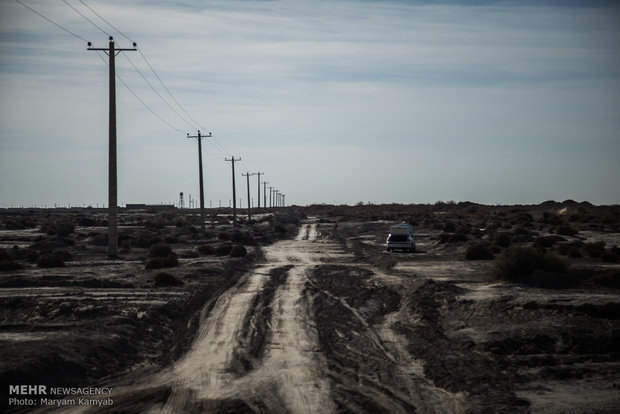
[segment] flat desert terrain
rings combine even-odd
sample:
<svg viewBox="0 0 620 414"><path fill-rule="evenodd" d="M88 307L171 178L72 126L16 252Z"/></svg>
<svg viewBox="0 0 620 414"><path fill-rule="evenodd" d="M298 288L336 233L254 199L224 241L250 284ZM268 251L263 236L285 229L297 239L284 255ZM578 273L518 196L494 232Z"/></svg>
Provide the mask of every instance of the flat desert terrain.
<svg viewBox="0 0 620 414"><path fill-rule="evenodd" d="M566 201L524 206L487 206L468 203L437 203L433 205L380 205L291 207L259 211L233 228L230 211L209 211L205 235L201 234L196 210L120 211L119 259L107 258L107 212L94 209L0 210L0 395L3 412L252 413L616 413L620 405L620 207ZM387 252L385 242L390 226L400 223L412 224L416 243L416 252ZM44 392L17 392L20 385L42 385Z"/></svg>

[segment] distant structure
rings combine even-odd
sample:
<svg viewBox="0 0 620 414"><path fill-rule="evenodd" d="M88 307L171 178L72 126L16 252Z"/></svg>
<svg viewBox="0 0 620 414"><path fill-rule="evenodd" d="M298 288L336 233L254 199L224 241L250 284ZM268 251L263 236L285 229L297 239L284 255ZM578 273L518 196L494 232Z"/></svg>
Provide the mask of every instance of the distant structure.
<svg viewBox="0 0 620 414"><path fill-rule="evenodd" d="M179 197L179 208L183 209L184 207L184 196L183 192L180 192Z"/></svg>
<svg viewBox="0 0 620 414"><path fill-rule="evenodd" d="M149 210L162 211L172 209L176 209L176 207L172 204L126 204L125 209L128 210Z"/></svg>

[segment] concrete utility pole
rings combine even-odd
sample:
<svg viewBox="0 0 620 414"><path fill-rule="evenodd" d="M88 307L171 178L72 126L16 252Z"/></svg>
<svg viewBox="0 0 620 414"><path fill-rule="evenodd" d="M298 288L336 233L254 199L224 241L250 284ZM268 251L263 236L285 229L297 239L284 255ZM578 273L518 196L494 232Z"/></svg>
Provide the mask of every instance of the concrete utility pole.
<svg viewBox="0 0 620 414"><path fill-rule="evenodd" d="M204 199L203 176L202 157L201 142L202 138L210 137L213 135L209 132L208 135L202 135L199 129L197 136L191 136L187 133L187 138L197 139L198 143L199 167L199 175L200 197L200 205L201 225L201 229L203 236L206 234L205 223Z"/></svg>
<svg viewBox="0 0 620 414"><path fill-rule="evenodd" d="M282 199L282 207L285 207L286 203L285 202L285 194L283 194L281 195Z"/></svg>
<svg viewBox="0 0 620 414"><path fill-rule="evenodd" d="M257 198L258 202L257 208L260 209L260 182L261 184L260 177L261 175L265 173L261 172L258 172L254 174L257 174L258 176L258 194Z"/></svg>
<svg viewBox="0 0 620 414"><path fill-rule="evenodd" d="M264 200L263 207L266 208L267 208L267 198L266 189L266 185L269 182L263 181L263 194ZM259 197L260 199L260 196Z"/></svg>
<svg viewBox="0 0 620 414"><path fill-rule="evenodd" d="M117 147L116 124L116 105L115 82L116 77L115 70L115 56L122 51L136 51L136 42L133 43L133 48L128 49L118 48L114 47L113 37L110 35L108 48L92 48L91 42L88 42L88 51L104 51L109 57L109 164L108 215L108 256L111 258L118 258L118 227L117 174Z"/></svg>
<svg viewBox="0 0 620 414"><path fill-rule="evenodd" d="M272 201L272 196L273 188L271 185L269 188L269 207L271 208L273 206Z"/></svg>
<svg viewBox="0 0 620 414"><path fill-rule="evenodd" d="M232 164L232 185L233 195L232 199L233 203L233 226L236 226L236 192L235 181L234 162L239 160L240 162L241 158L236 159L233 155L230 159L225 158L225 161L230 161Z"/></svg>
<svg viewBox="0 0 620 414"><path fill-rule="evenodd" d="M248 223L251 219L250 202L250 192L249 177L257 174L255 173L245 173L247 174L242 174L242 176L246 176L247 182L248 208Z"/></svg>

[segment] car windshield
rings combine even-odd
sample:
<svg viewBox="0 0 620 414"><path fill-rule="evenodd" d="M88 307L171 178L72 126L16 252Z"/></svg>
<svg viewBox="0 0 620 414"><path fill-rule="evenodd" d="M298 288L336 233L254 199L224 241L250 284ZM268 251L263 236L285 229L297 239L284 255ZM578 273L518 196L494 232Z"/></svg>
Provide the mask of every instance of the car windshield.
<svg viewBox="0 0 620 414"><path fill-rule="evenodd" d="M402 234L397 234L393 235L390 235L390 238L389 236L388 241L393 242L407 242L408 240L408 235Z"/></svg>

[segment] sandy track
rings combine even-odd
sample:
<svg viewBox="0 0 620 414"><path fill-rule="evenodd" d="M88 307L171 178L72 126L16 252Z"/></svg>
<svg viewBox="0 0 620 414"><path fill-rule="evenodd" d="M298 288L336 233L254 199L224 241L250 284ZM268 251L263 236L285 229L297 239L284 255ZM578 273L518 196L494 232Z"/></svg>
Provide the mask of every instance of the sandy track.
<svg viewBox="0 0 620 414"><path fill-rule="evenodd" d="M314 295L307 289L316 282L315 271L333 263L356 274L360 268L352 262L354 256L342 252L336 243L321 238L316 223L302 224L296 239L277 242L264 250L267 263L245 274L237 284L220 296L206 318L201 321L198 334L188 353L170 367L156 374L128 381L133 385L115 387L115 407L120 410L155 413L218 412L301 413L330 413L348 409L361 412L372 412L373 408L351 402L355 395L365 394L379 406L392 412L405 412L414 407L420 412L459 412L460 399L429 384L422 372L422 366L406 351L406 339L392 329L392 324L401 317L400 312L391 313L379 326L373 323L339 291L320 290L330 302L339 304L346 314L343 325L336 329L359 337L353 344L340 337L335 353L324 349L326 338L320 338L315 312ZM342 364L342 357L359 359L359 367L352 369L344 363L342 373L333 372L333 367ZM258 353L248 338L257 333L263 340L264 345ZM153 394L160 389L160 401L144 405L145 397ZM271 310L266 322L260 312L265 306ZM366 282L353 278L353 283L363 290ZM365 368L366 357L370 357L371 366ZM260 330L257 323L264 323L266 327ZM323 332L333 328L322 325ZM273 275L279 271L282 275L274 279ZM360 328L349 328L349 323Z"/></svg>
<svg viewBox="0 0 620 414"><path fill-rule="evenodd" d="M325 378L315 325L305 293L309 269L326 254L316 247L318 232L315 224L303 224L295 240L282 241L264 249L268 263L245 274L235 286L222 294L201 324L197 337L186 355L170 367L157 374L134 381L132 385L115 387L115 408L141 412L160 413L211 412L225 411L217 401L238 401L237 408L242 411L302 413L328 413L336 411L330 396L329 382ZM270 304L271 314L264 351L252 367L243 366L239 359L240 354L247 353L249 330L257 329L251 323L256 304L269 282L271 272L279 268L287 269L285 277L276 288ZM156 390L165 390L165 402L152 404L148 407L133 403L134 399L144 402L140 395L150 395ZM84 412L84 407L76 408L73 412Z"/></svg>

